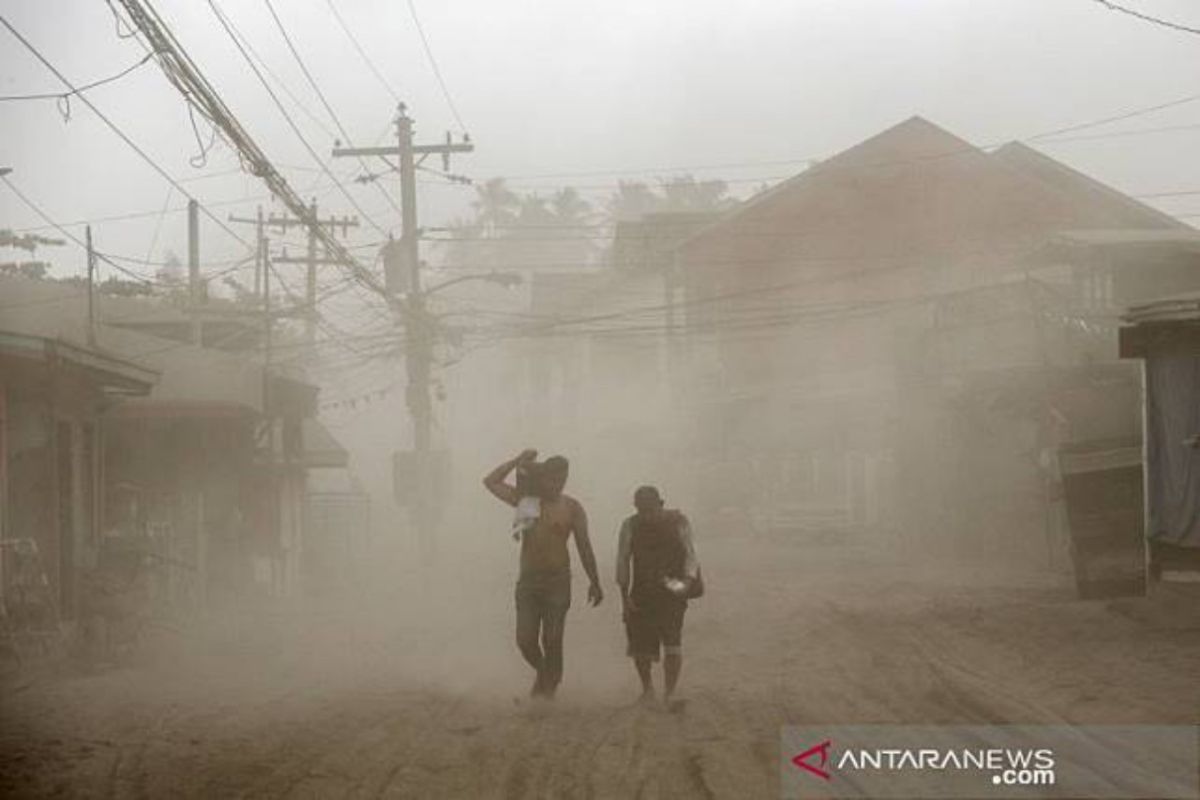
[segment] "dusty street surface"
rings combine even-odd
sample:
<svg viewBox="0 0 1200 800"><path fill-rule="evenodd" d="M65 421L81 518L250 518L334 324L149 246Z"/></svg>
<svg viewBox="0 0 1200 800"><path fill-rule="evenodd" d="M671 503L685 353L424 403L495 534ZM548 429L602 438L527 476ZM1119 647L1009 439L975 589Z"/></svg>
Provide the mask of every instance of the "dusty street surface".
<svg viewBox="0 0 1200 800"><path fill-rule="evenodd" d="M597 610L584 608L578 574L567 636L567 675L557 705L543 712L519 702L529 681L513 645L510 575L492 573L465 598L452 588L391 590L371 596L372 615L344 608L239 620L175 641L151 662L84 675L10 679L3 688L0 793L6 796L219 797L768 798L778 796L778 727L789 723L918 722L1197 722L1200 717L1200 630L1161 625L1138 615L1136 606L1072 600L1069 587L1048 577L1021 577L951 565L908 564L859 547L803 546L747 541L706 544L702 552L710 595L692 604L685 627L684 711L679 714L635 707L636 680L625 658L615 596Z"/></svg>

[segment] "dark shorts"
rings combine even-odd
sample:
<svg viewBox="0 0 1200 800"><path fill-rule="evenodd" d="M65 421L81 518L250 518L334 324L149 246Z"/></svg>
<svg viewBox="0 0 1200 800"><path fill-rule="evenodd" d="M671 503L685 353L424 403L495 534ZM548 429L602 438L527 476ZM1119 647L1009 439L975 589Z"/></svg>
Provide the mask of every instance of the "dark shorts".
<svg viewBox="0 0 1200 800"><path fill-rule="evenodd" d="M625 622L628 643L627 654L633 658L644 658L658 662L661 650L669 655L680 655L682 651L681 643L683 619L688 603L674 598L657 598L653 600L637 602L637 610L629 614Z"/></svg>
<svg viewBox="0 0 1200 800"><path fill-rule="evenodd" d="M571 577L568 571L561 572L524 575L519 578L515 590L515 597L518 615L533 616L540 617L544 615L564 615L571 605Z"/></svg>

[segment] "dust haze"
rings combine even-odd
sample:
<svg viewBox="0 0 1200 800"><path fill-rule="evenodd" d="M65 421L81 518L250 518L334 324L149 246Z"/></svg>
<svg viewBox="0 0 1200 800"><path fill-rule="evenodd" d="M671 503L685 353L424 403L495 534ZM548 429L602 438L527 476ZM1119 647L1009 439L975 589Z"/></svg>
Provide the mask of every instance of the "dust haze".
<svg viewBox="0 0 1200 800"><path fill-rule="evenodd" d="M733 798L873 795L853 776L825 785L788 734L797 726L1040 726L1022 746L1043 747L1066 725L1092 753L1040 794L984 775L977 797L1195 797L1200 761L1178 769L1105 746L1097 725L1185 733L1200 724L1200 482L1200 218L1195 79L1200 13L1181 0L912 2L634 3L78 0L55 5L0 3L0 793L15 797ZM542 465L557 454L570 463L561 495ZM914 796L962 796L923 776Z"/></svg>

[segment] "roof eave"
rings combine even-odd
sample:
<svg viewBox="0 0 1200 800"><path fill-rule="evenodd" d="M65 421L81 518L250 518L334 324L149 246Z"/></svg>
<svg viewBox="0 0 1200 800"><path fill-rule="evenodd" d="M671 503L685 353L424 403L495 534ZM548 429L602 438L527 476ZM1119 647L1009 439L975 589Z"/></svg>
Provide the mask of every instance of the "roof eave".
<svg viewBox="0 0 1200 800"><path fill-rule="evenodd" d="M160 373L156 370L94 350L77 346L66 341L8 331L0 331L0 351L8 351L20 356L40 358L49 361L64 360L79 366L95 376L102 386L125 390L134 394L147 394L160 377Z"/></svg>

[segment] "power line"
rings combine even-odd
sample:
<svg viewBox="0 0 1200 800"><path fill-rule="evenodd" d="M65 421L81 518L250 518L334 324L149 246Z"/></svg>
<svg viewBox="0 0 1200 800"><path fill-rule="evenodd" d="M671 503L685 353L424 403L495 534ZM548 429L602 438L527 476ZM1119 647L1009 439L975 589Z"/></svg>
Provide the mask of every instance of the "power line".
<svg viewBox="0 0 1200 800"><path fill-rule="evenodd" d="M662 182L691 178L697 185L716 183L735 184L769 183L794 177L800 173L762 175L750 177L728 177L696 178L689 173L698 170L749 168L774 165L807 164L814 167L823 163L822 158L810 157L772 161L752 161L699 165L669 165L622 170L604 170L554 173L512 174L497 176L514 190L534 190L555 191L565 189L581 191L617 190L623 185L642 183L647 178L654 178ZM863 170L908 164L993 150L1013 142L1036 143L1042 147L1086 141L1095 141L1170 132L1200 130L1200 123L1153 127L1082 136L1061 136L1061 132L1081 130L1199 100L1200 94L1101 120L1083 123L1021 139L1003 140L978 146L974 145L912 159L898 159L844 167L845 169ZM617 178L615 183L591 184L531 184L524 181L543 178L610 177ZM480 183L427 168L423 170L458 183L476 185ZM387 172L370 177L382 177Z"/></svg>
<svg viewBox="0 0 1200 800"><path fill-rule="evenodd" d="M72 225L93 224L134 220L157 216L163 213L162 208L150 210L123 213L73 221L65 224ZM207 203L210 208L221 208L259 202L265 200L278 200L277 196L271 193L260 195L255 195L234 199L224 200ZM332 184L320 187L316 187L317 197L322 197L336 189ZM30 226L14 229L15 232L30 232L43 229L48 226ZM166 213L172 214L185 212L187 208L186 204L166 209ZM239 167L238 172L245 175L245 170Z"/></svg>
<svg viewBox="0 0 1200 800"><path fill-rule="evenodd" d="M109 253L108 257L129 263L160 267L172 266L173 262ZM248 259L254 256L244 257L212 262L204 262L199 265L204 268L235 266L248 263ZM209 279L222 276L226 272L222 272L207 276Z"/></svg>
<svg viewBox="0 0 1200 800"><path fill-rule="evenodd" d="M86 244L64 227L60 225L18 188L7 175L0 175L0 180L27 206L54 228L84 250L88 249ZM102 253L96 252L98 257L123 274L139 282L152 287L156 282L120 265Z"/></svg>
<svg viewBox="0 0 1200 800"><path fill-rule="evenodd" d="M468 331L473 335L480 335L488 344L503 340L571 336L625 338L686 331L690 333L745 332L762 331L801 324L855 318L905 306L939 302L949 298L1012 285L1001 283L946 292L926 292L904 297L882 299L809 303L772 302L765 305L719 309L709 317L689 321L682 326L653 321L662 315L658 313L648 321L602 327L582 327L562 331L562 325L635 317L650 312L661 312L753 294L774 293L785 288L795 288L806 281L745 290L659 306L649 306L611 314L553 320L545 325L526 325L511 327L477 327ZM1093 318L1098 315L1061 313L1061 317L1074 319Z"/></svg>
<svg viewBox="0 0 1200 800"><path fill-rule="evenodd" d="M799 173L784 175L773 174L742 178L697 178L688 174L693 171L720 169L737 169L798 164L821 165L827 157L814 157L769 161L748 161L698 165L665 165L657 167L552 173L508 174L496 176L515 190L541 189L612 190L627 184L636 184L652 178L664 181L692 178L698 186L708 183L745 184L776 181L792 177ZM1087 141L1094 141L1200 129L1200 123L1151 127L1082 136L1061 136L1062 132L1082 130L1200 100L1200 94L1116 116L1074 125L1021 139L1000 140L978 146L973 145L917 158L889 160L845 168L862 170L915 163L952 156L967 155L996 149L1013 142L1036 143L1041 147ZM617 179L615 183L591 184L529 184L524 181L545 178L578 178L583 177L612 177ZM446 177L446 173L426 168L431 173Z"/></svg>
<svg viewBox="0 0 1200 800"><path fill-rule="evenodd" d="M147 248L146 255L146 260L150 259L158 242L163 223L166 217L171 197L174 190L173 187L169 187L164 200L161 212L158 216L150 244Z"/></svg>
<svg viewBox="0 0 1200 800"><path fill-rule="evenodd" d="M1062 137L1062 134L1075 132L1137 117L1200 100L1200 94L1192 94L1174 100L1134 109L1122 113L1046 131L1021 138L1001 140L987 144L956 149L950 153L966 153L997 148L1012 141L1035 142L1042 144L1053 144L1193 129L1193 125L1160 127L1117 132L1090 137ZM709 163L703 164L650 166L627 169L518 174L505 176L505 181L523 179L658 175L665 173L685 173L690 171L785 166L797 164L818 165L828 158L828 154L784 159ZM886 165L906 163L910 160L890 162ZM926 160L930 156L926 156L916 160Z"/></svg>
<svg viewBox="0 0 1200 800"><path fill-rule="evenodd" d="M1177 31L1200 35L1200 28L1195 28L1154 16L1105 0L1092 0L1111 11L1128 15L1150 23L1172 29Z"/></svg>
<svg viewBox="0 0 1200 800"><path fill-rule="evenodd" d="M117 263L118 260L149 266L170 266L166 263L105 252L93 248L92 252L100 259L125 276L148 287L159 287L169 285L160 281L136 272ZM87 250L86 243L73 234L63 225L57 222L27 196L6 176L0 176L5 183L22 202L40 217L47 222L48 226L58 231L82 249ZM220 278L248 262L249 258L243 258L206 264L200 266L225 266L226 268L208 276L209 280ZM8 308L15 306L2 306Z"/></svg>
<svg viewBox="0 0 1200 800"><path fill-rule="evenodd" d="M194 103L209 120L220 127L228 142L234 147L250 173L259 177L292 214L305 222L312 233L324 246L328 256L347 267L355 279L394 307L399 308L399 302L387 292L381 281L359 263L334 235L328 232L308 206L294 191L254 140L248 134L146 0L120 0L134 22L153 44L159 55L159 64L171 82L189 102ZM223 22L222 17L211 0L210 5ZM223 25L236 43L228 25ZM266 85L260 73L255 70L260 80Z"/></svg>
<svg viewBox="0 0 1200 800"><path fill-rule="evenodd" d="M327 99L324 93L305 64L270 0L264 0L269 12L294 59L311 87L338 130L347 146L353 146L351 138ZM399 206L383 186L375 184L378 189L397 214L401 213ZM360 156L358 160L363 170L368 171L367 163Z"/></svg>
<svg viewBox="0 0 1200 800"><path fill-rule="evenodd" d="M1107 117L1089 122L1064 127L1029 137L1024 141L1030 142L1057 137L1062 134L1070 133L1121 121L1200 100L1200 94L1194 94L1179 99Z"/></svg>
<svg viewBox="0 0 1200 800"><path fill-rule="evenodd" d="M154 53L147 53L144 57L134 64L118 73L112 76L92 82L66 93L49 93L0 96L0 102L52 99L64 99L77 94L118 80L133 72L150 60Z"/></svg>
<svg viewBox="0 0 1200 800"><path fill-rule="evenodd" d="M28 50L97 116L149 165L182 194L192 200L196 200L201 211L224 231L243 245L249 246L245 240L184 189L180 183L155 161L106 115L102 112L52 64L23 36L13 27L6 17L0 15L0 22Z"/></svg>
<svg viewBox="0 0 1200 800"><path fill-rule="evenodd" d="M353 336L333 326L319 311L315 304L310 306L307 302L303 301L278 271L273 260L268 258L266 262L267 267L292 303L292 310L302 309L307 313L314 313L319 329L340 347L353 351L357 355L362 355L352 347L341 341Z"/></svg>
<svg viewBox="0 0 1200 800"><path fill-rule="evenodd" d="M1108 133L1078 136L1060 137L1037 140L1040 146L1068 143L1103 140L1168 132L1190 131L1200 129L1200 124L1196 123L1147 128L1133 129ZM1169 105L1177 105L1177 102ZM1196 99L1200 99L1198 95Z"/></svg>
<svg viewBox="0 0 1200 800"><path fill-rule="evenodd" d="M335 134L330 130L326 123L292 92L287 83L271 67L269 63L258 51L248 39L234 26L234 31L242 44L264 70L299 110L323 133L331 139L336 138Z"/></svg>
<svg viewBox="0 0 1200 800"><path fill-rule="evenodd" d="M879 265L879 258L850 257L838 259L833 258L816 260L850 262L865 262L867 266L852 270L843 270L833 274L819 274L767 286L752 287L709 295L679 302L643 306L611 312L573 317L553 317L543 325L531 328L537 330L617 319L676 308L688 308L758 295L771 294L812 284L835 283L868 275L875 275L922 267L930 263L928 255L896 256L889 258L900 263L883 266ZM1029 249L1023 248L1003 253L988 251L956 254L946 253L959 258L1002 255L1006 264L1014 263L1029 255ZM742 265L756 263L777 263L780 259L762 259L764 260L712 261L696 262L703 266L726 265ZM795 258L794 261L806 262L814 259Z"/></svg>
<svg viewBox="0 0 1200 800"><path fill-rule="evenodd" d="M407 5L416 28L419 34L426 55L442 93L452 114L460 127L460 132L466 133L467 129L449 91L420 20L413 0L407 0Z"/></svg>
<svg viewBox="0 0 1200 800"><path fill-rule="evenodd" d="M514 175L511 179L546 177L568 177L594 175L636 174L643 172L702 169L722 167L729 168L779 165L803 162L804 158L782 161L769 161L729 162L719 165L702 165L649 168L621 173L617 171L606 171L526 175ZM1092 136L1072 137L1038 142L1042 145L1079 141L1088 141L1148 134L1199 129L1200 123L1130 130ZM613 222L597 223L507 224L492 224L495 229L611 229ZM76 225L126 221L159 216L164 211L160 208L75 220L63 224ZM221 208L276 198L273 193L205 203L210 208ZM245 168L239 167L215 173L178 179L179 184L245 173ZM1145 199L1187 194L1200 193L1187 190L1179 192L1161 192L1129 195L1134 198ZM793 176L767 176L753 179L724 179L725 183L736 182L771 181ZM292 170L320 172L320 168L295 165L283 165ZM43 225L15 228L16 233L41 230L51 226ZM677 221L661 225L703 225L708 221ZM313 188L323 194L338 188L331 184ZM186 204L166 209L170 214L186 212ZM1152 107L1158 109L1199 98L1198 97ZM618 188L621 182L614 184L598 185L592 188ZM435 232L449 232L448 228L436 227L429 229ZM578 186L563 185L555 188L582 188ZM894 161L887 164L892 165L908 162ZM1098 123L1094 122L1084 124L1092 127ZM443 241L458 241L462 239L449 239ZM698 185L707 181L698 179ZM1070 126L1075 130L1083 126Z"/></svg>
<svg viewBox="0 0 1200 800"><path fill-rule="evenodd" d="M400 97L366 53L334 4L332 0L326 0L326 4L336 19L339 25L350 41L357 52L368 68L379 82L391 96L394 102L398 104L400 101Z"/></svg>
<svg viewBox="0 0 1200 800"><path fill-rule="evenodd" d="M612 230L616 222L526 224L494 224L490 226L498 230ZM78 225L128 221L158 216L164 212L159 208L74 220L62 224L69 225ZM274 195L270 193L233 199L207 202L209 208L221 208L274 199ZM1128 196L1137 199L1149 199L1200 194L1200 190L1184 190L1133 194ZM676 220L659 223L658 227L693 226L708 224L709 220ZM483 237L461 237L442 239L426 237L426 241L447 242L480 240L493 241L510 241L502 239ZM15 233L34 232L52 227L48 225L37 225L12 228ZM349 249L359 249L374 246L380 246L387 240L379 240L359 245L351 245ZM435 233L451 233L452 229L445 226L435 226L425 229ZM186 204L165 209L168 214L183 213L187 208ZM331 185L317 187L318 197L323 196L336 188ZM212 175L180 180L186 182L230 173L217 173ZM244 170L240 167L232 171L244 175ZM556 240L560 237L549 237Z"/></svg>
<svg viewBox="0 0 1200 800"><path fill-rule="evenodd" d="M381 234L386 234L386 230L365 213L350 193L340 182L312 147L252 59L234 31L233 24L220 9L214 0L208 0L208 4L223 28L247 63L311 158L317 163L328 178L332 180L354 209ZM298 214L303 219L307 218Z"/></svg>
<svg viewBox="0 0 1200 800"><path fill-rule="evenodd" d="M507 175L500 178L517 190L542 189L610 190L619 188L624 184L637 184L648 178L670 181L674 178L692 177L684 173L695 170L764 166L769 165L807 164L813 167L829 168L826 160L815 156L770 162L747 162L706 165L649 167L632 170L605 170L597 171ZM1200 128L1200 124L1172 125L1074 137L1059 136L1062 132L1088 129L1122 119L1128 119L1162 109L1200 100L1200 94L1158 105L1114 117L1110 117L1020 139L999 140L981 145L971 145L913 158L884 160L852 165L839 165L838 169L850 171L865 171L983 153L1000 148L1011 143L1035 143L1042 147L1085 141L1095 141L1168 132L1190 131ZM783 180L805 173L795 173L790 175L769 175L741 178L692 178L698 186L707 183L746 184ZM602 177L617 177L616 183L574 185L570 184L535 184L521 183L526 179L549 178ZM630 176L629 180L620 179L622 175Z"/></svg>

